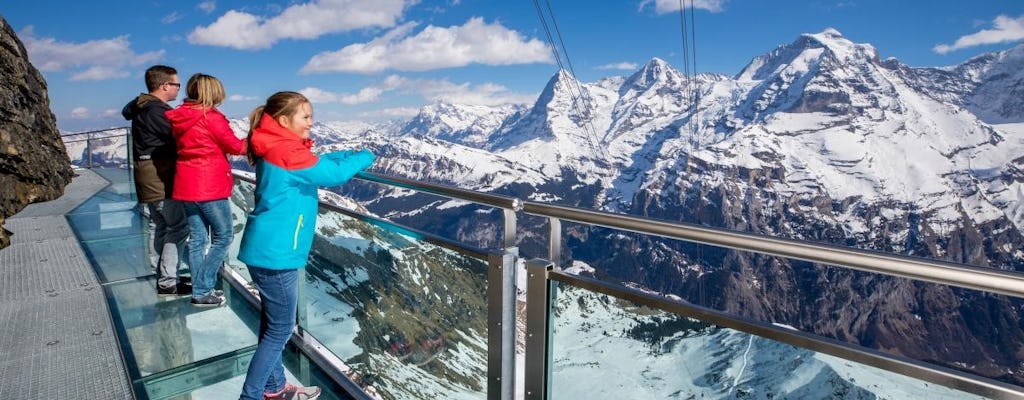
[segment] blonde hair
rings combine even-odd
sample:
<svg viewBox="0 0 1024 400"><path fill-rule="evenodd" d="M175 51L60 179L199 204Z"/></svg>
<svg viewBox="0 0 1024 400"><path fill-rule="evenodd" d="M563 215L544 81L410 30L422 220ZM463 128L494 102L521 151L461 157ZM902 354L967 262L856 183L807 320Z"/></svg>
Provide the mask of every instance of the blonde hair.
<svg viewBox="0 0 1024 400"><path fill-rule="evenodd" d="M287 91L281 91L272 95L267 99L266 103L255 108L250 114L249 118L250 126L247 137L248 146L247 155L250 164L254 165L258 159L253 150L252 141L253 134L264 114L269 114L272 118L276 119L282 116L289 116L297 113L301 105L311 103L302 93Z"/></svg>
<svg viewBox="0 0 1024 400"><path fill-rule="evenodd" d="M187 83L186 92L187 96L197 104L204 108L208 108L215 107L223 102L225 98L225 91L221 82L213 76L200 73L196 73L190 77Z"/></svg>

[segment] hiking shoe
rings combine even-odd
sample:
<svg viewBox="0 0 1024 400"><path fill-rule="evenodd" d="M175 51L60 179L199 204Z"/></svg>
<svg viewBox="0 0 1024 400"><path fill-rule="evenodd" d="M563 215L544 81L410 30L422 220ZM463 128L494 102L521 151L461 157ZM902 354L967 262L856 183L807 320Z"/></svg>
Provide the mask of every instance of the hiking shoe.
<svg viewBox="0 0 1024 400"><path fill-rule="evenodd" d="M191 302L192 305L198 307L218 307L224 305L227 300L223 297L217 296L211 293L207 295L199 297L192 297Z"/></svg>
<svg viewBox="0 0 1024 400"><path fill-rule="evenodd" d="M174 286L163 288L158 286L157 291L158 295L163 296L175 296L192 295L192 285L180 282L179 282Z"/></svg>
<svg viewBox="0 0 1024 400"><path fill-rule="evenodd" d="M285 388L281 392L272 394L264 393L263 400L315 400L320 396L321 390L319 387L313 386L306 387L296 386L286 382Z"/></svg>

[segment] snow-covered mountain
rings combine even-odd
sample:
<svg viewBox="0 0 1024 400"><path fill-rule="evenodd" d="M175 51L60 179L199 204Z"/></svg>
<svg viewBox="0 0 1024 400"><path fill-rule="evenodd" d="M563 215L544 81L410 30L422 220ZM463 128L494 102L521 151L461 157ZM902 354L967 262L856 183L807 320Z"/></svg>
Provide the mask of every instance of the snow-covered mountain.
<svg viewBox="0 0 1024 400"><path fill-rule="evenodd" d="M684 76L663 60L654 59L630 76L580 83L564 72L554 75L531 109L509 114L492 133L473 133L489 142L451 141L470 120L456 123L432 113L433 127L416 126L421 135L348 135L323 149L367 146L381 155L376 171L553 203L608 210L797 239L825 242L1010 270L1024 268L1021 227L1024 222L1024 118L1011 91L1020 88L1023 45L945 69L909 67L894 59L881 59L873 46L851 42L833 28L795 40L756 58L735 77L715 75ZM1024 343L1018 301L987 298L965 291L659 239L622 235L599 229L570 229L564 254L593 264L604 278L635 283L714 307L904 354L1015 381L1021 375L1019 355L1007 354L998 343ZM450 219L487 220L476 208L446 209L444 218L431 218L421 211L446 202L412 199L408 192L384 194L358 185L352 194L378 214L483 245L496 245L499 238L474 233L481 223L451 224ZM522 250L532 256L545 254L542 234L521 234ZM544 232L543 221L525 221L521 232ZM952 341L948 346L934 346L936 341Z"/></svg>

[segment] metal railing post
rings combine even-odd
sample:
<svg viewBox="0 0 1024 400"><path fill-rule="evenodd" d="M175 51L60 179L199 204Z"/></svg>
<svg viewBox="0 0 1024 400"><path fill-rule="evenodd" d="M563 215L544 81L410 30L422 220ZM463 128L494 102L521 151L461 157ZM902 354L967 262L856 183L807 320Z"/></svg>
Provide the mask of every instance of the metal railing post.
<svg viewBox="0 0 1024 400"><path fill-rule="evenodd" d="M503 209L504 223L502 243L504 251L502 256L501 279L501 373L501 400L512 400L515 394L516 384L515 378L517 329L516 307L517 297L516 284L517 262L519 254L519 249L516 242L517 218L515 210Z"/></svg>
<svg viewBox="0 0 1024 400"><path fill-rule="evenodd" d="M561 220L557 218L551 217L549 218L549 260L557 266L561 266Z"/></svg>
<svg viewBox="0 0 1024 400"><path fill-rule="evenodd" d="M554 286L548 279L548 272L553 269L553 265L550 261L539 259L534 259L526 261L527 279L526 322L525 387L525 398L529 400L547 400L550 388L550 374L549 363L551 352L550 339L552 331L551 313L555 292Z"/></svg>
<svg viewBox="0 0 1024 400"><path fill-rule="evenodd" d="M91 143L92 133L86 133L86 151L85 156L88 158L87 163L88 169L93 169L92 157L92 148Z"/></svg>
<svg viewBox="0 0 1024 400"><path fill-rule="evenodd" d="M515 338L515 326L510 324L505 320L506 312L505 301L506 295L504 291L506 271L510 268L514 268L514 263L509 266L507 259L512 256L505 254L493 254L488 257L487 306L488 331L487 362L487 399L492 400L510 400L514 394L514 347L509 348L505 339L510 337Z"/></svg>

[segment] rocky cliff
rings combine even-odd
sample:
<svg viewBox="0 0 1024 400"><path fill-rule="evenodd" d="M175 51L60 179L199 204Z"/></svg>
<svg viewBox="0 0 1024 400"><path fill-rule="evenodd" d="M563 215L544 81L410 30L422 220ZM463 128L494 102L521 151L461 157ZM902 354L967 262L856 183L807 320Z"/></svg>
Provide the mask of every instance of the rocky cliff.
<svg viewBox="0 0 1024 400"><path fill-rule="evenodd" d="M69 159L57 129L55 117L50 110L46 83L39 71L31 65L25 48L5 19L0 16L0 188L0 227L6 218L18 212L30 203L55 199L63 194L64 187L69 183L73 175ZM8 231L0 229L0 248L6 247L10 240Z"/></svg>

